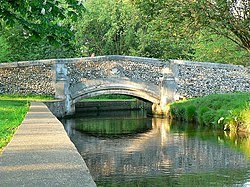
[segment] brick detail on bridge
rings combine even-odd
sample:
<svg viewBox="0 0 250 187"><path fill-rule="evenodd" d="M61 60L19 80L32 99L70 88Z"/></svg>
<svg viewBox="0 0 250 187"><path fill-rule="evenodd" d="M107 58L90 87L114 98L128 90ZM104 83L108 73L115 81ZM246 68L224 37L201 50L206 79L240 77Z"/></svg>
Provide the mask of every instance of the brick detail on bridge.
<svg viewBox="0 0 250 187"><path fill-rule="evenodd" d="M67 59L43 60L24 62L6 63L0 64L0 93L13 94L34 94L39 95L43 94L55 96L57 98L63 100L53 107L59 108L57 116L69 115L74 113L75 103L82 98L105 94L122 94L134 96L152 102L155 113L161 113L165 110L166 104L183 97L188 98L207 95L214 93L245 92L250 92L250 68L248 67L234 65L176 60L164 60L149 58L112 55L108 56Z"/></svg>

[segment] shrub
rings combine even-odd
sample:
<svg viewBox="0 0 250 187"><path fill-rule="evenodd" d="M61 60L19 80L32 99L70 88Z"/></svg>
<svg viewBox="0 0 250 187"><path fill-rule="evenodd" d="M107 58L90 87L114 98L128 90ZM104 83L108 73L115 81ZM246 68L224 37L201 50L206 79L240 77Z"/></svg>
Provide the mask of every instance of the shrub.
<svg viewBox="0 0 250 187"><path fill-rule="evenodd" d="M209 109L209 108L205 106L201 106L201 109L200 107L197 113L197 122L202 125L203 123L203 117L202 117L204 113L205 113L210 110Z"/></svg>
<svg viewBox="0 0 250 187"><path fill-rule="evenodd" d="M205 112L204 112L201 117L204 125L206 126L210 126L214 125L215 121L214 120L214 116L216 112L213 110L209 110Z"/></svg>
<svg viewBox="0 0 250 187"><path fill-rule="evenodd" d="M180 120L187 121L191 121L198 122L198 124L207 126L211 126L217 129L221 129L234 131L243 130L250 132L250 93L231 93L229 94L215 94L207 96L185 101L186 102L176 102L170 105L171 114L173 118L176 118Z"/></svg>
<svg viewBox="0 0 250 187"><path fill-rule="evenodd" d="M196 106L194 105L190 105L188 106L187 106L185 114L186 116L186 121L191 121L189 122L196 121L195 117L196 119Z"/></svg>

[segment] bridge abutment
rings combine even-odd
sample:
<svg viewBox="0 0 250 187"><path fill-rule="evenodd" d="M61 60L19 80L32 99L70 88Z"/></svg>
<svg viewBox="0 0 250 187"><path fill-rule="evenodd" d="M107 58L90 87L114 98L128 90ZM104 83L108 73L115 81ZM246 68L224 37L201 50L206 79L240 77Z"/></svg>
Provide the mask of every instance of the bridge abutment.
<svg viewBox="0 0 250 187"><path fill-rule="evenodd" d="M169 109L168 104L175 101L176 88L177 86L175 80L174 75L170 70L169 68L163 68L162 71L163 77L159 78L161 79L160 100L160 102L158 103L153 103L152 108L153 115L165 117L169 115Z"/></svg>
<svg viewBox="0 0 250 187"><path fill-rule="evenodd" d="M74 115L75 113L75 105L71 97L70 86L69 82L68 72L67 68L64 63L59 61L59 62L55 64L56 68L56 73L55 90L56 90L55 95L56 98L59 99L63 100L62 104L65 106L60 109L65 111L61 111L61 113L62 117L67 116Z"/></svg>

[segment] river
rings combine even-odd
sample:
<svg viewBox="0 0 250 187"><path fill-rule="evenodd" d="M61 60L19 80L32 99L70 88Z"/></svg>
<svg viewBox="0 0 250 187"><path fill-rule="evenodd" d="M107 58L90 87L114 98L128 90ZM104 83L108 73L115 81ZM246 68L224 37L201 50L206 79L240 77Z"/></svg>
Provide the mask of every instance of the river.
<svg viewBox="0 0 250 187"><path fill-rule="evenodd" d="M153 118L147 117L145 111L119 111L115 112L108 112L94 113L81 115L71 119L63 119L62 121L67 132L70 138L84 159L92 175L98 186L112 187L119 186L123 187L130 186L141 186L145 187L154 186L181 186L185 187L192 186L243 186L245 187L250 186L250 138L244 134L240 135L235 135L228 132L219 132L206 129L190 124L170 123L168 119Z"/></svg>

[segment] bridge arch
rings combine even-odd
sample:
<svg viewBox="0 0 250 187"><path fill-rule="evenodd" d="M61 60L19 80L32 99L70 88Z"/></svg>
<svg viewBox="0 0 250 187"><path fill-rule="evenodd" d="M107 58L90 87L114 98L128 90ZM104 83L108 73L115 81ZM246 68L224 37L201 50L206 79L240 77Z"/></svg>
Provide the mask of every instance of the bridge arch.
<svg viewBox="0 0 250 187"><path fill-rule="evenodd" d="M154 103L159 104L160 102L160 96L150 91L131 87L127 86L108 85L107 85L96 88L90 88L86 89L86 88L81 90L72 98L73 104L74 104L80 100L80 99L85 98L92 97L100 95L113 94L127 95L131 96Z"/></svg>

